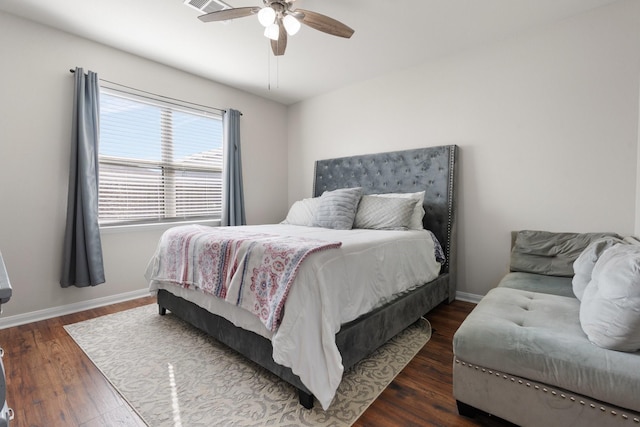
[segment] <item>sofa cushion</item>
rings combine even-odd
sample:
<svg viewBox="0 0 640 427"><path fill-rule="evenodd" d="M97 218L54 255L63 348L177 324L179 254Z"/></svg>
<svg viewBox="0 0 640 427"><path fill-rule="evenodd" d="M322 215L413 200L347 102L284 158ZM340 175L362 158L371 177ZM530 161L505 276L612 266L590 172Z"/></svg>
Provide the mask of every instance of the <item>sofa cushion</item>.
<svg viewBox="0 0 640 427"><path fill-rule="evenodd" d="M606 237L608 238L599 239L589 244L585 250L581 253L573 264L574 276L572 280L572 288L575 296L581 301L585 289L591 280L593 268L604 251L615 245L624 242L620 239L615 237Z"/></svg>
<svg viewBox="0 0 640 427"><path fill-rule="evenodd" d="M562 233L543 231L523 230L517 232L512 250L510 267L511 271L517 271L557 276L572 277L574 273L573 264L583 250L593 241L606 237L620 237L614 233Z"/></svg>
<svg viewBox="0 0 640 427"><path fill-rule="evenodd" d="M538 274L519 272L512 272L505 275L498 285L498 287L503 287L517 289L534 292L538 292L555 295L569 297L574 297L572 286L572 279L568 277L549 276Z"/></svg>
<svg viewBox="0 0 640 427"><path fill-rule="evenodd" d="M635 411L640 411L640 360L640 353L617 352L601 348L592 344L582 330L579 319L580 302L575 298L571 298L500 287L491 290L480 302L462 324L454 336L453 345L455 357L467 362L548 384Z"/></svg>
<svg viewBox="0 0 640 427"><path fill-rule="evenodd" d="M583 329L590 341L599 346L614 350L632 352L640 350L640 246L619 244L606 250L600 257L593 268L592 279L585 289L580 309L580 321ZM640 365L636 369L640 370Z"/></svg>

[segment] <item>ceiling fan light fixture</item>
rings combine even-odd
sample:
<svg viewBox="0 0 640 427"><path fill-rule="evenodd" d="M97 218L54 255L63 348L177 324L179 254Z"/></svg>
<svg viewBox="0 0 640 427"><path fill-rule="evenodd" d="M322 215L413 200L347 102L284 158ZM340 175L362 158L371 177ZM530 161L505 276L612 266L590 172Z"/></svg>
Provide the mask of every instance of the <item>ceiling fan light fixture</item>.
<svg viewBox="0 0 640 427"><path fill-rule="evenodd" d="M258 13L258 19L261 24L265 27L269 27L270 25L274 24L276 16L276 14L275 10L270 7L266 6L268 7L263 7Z"/></svg>
<svg viewBox="0 0 640 427"><path fill-rule="evenodd" d="M278 40L279 38L280 29L278 24L274 23L265 28L264 35L268 38L272 40Z"/></svg>
<svg viewBox="0 0 640 427"><path fill-rule="evenodd" d="M259 22L265 27L264 36L270 39L271 50L275 56L284 55L288 36L294 36L300 29L302 24L330 35L349 39L353 35L354 30L341 22L323 14L303 9L293 9L293 0L263 0L263 6L249 7L226 8L198 16L199 20L203 22L220 22L254 15L258 15ZM203 1L214 1L222 4L222 0L183 0L192 2Z"/></svg>
<svg viewBox="0 0 640 427"><path fill-rule="evenodd" d="M295 35L300 29L301 27L301 23L293 16L289 14L287 14L283 19L282 21L286 31L291 36Z"/></svg>

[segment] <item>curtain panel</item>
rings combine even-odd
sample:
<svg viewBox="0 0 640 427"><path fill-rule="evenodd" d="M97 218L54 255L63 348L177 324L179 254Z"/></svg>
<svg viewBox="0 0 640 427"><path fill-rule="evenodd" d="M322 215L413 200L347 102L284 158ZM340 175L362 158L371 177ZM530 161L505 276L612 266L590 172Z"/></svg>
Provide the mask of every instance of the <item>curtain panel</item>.
<svg viewBox="0 0 640 427"><path fill-rule="evenodd" d="M224 170L223 187L223 200L221 225L226 226L246 225L246 221L243 190L240 138L240 112L229 108L223 115Z"/></svg>
<svg viewBox="0 0 640 427"><path fill-rule="evenodd" d="M72 126L71 153L66 228L64 239L63 268L59 285L66 288L72 286L81 287L94 286L105 282L101 241L98 219L98 150L99 128L99 85L97 73L89 71L86 76L82 68L76 68L74 73L75 83Z"/></svg>

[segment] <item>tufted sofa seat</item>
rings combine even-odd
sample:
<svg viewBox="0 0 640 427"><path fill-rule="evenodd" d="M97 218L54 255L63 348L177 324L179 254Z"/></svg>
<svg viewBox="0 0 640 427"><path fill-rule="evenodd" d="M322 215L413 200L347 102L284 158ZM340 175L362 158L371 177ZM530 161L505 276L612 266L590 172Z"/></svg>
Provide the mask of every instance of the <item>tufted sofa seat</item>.
<svg viewBox="0 0 640 427"><path fill-rule="evenodd" d="M632 353L604 349L591 343L582 329L579 318L580 302L566 289L571 289L571 278L519 272L511 272L504 277L498 287L487 293L463 323L454 336L453 390L461 415L473 415L476 409L492 414L522 426L612 426L617 425L640 426L640 352Z"/></svg>

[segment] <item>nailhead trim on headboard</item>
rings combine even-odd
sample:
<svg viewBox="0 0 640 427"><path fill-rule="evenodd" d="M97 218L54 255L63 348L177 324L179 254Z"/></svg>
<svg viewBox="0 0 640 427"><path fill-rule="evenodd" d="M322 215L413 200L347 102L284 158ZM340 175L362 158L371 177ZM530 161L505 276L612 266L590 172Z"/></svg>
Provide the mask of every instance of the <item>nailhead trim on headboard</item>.
<svg viewBox="0 0 640 427"><path fill-rule="evenodd" d="M449 153L449 201L448 210L447 233L447 246L446 250L447 264L447 268L449 265L449 260L451 256L452 243L452 230L454 218L454 202L455 198L454 189L455 174L456 152L456 146L451 146Z"/></svg>

